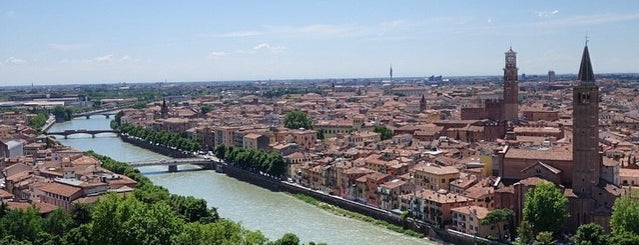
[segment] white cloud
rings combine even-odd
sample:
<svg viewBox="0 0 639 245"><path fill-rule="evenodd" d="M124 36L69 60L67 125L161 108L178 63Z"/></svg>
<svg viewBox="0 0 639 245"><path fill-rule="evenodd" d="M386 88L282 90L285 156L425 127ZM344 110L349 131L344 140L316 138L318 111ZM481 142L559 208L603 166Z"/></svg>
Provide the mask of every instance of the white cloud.
<svg viewBox="0 0 639 245"><path fill-rule="evenodd" d="M15 16L15 11L11 10L5 12L5 16L10 18Z"/></svg>
<svg viewBox="0 0 639 245"><path fill-rule="evenodd" d="M119 60L123 61L127 61L131 60L131 57L129 55L125 55Z"/></svg>
<svg viewBox="0 0 639 245"><path fill-rule="evenodd" d="M559 10L553 10L551 11L540 11L536 12L536 14L538 17L545 18L549 18L559 13Z"/></svg>
<svg viewBox="0 0 639 245"><path fill-rule="evenodd" d="M12 57L7 58L4 62L4 64L13 65L22 65L27 63L27 61L26 60L17 58L12 56Z"/></svg>
<svg viewBox="0 0 639 245"><path fill-rule="evenodd" d="M279 53L283 52L286 48L287 47L279 46L272 46L267 43L262 43L257 45L252 48L255 51L266 50L271 52L274 53Z"/></svg>
<svg viewBox="0 0 639 245"><path fill-rule="evenodd" d="M110 55L106 55L93 58L91 61L101 63L109 63L113 61L113 59L114 55L112 54L108 54Z"/></svg>
<svg viewBox="0 0 639 245"><path fill-rule="evenodd" d="M48 44L48 47L55 50L60 51L66 51L77 50L88 46L90 45L84 44L59 44L51 43L53 44Z"/></svg>
<svg viewBox="0 0 639 245"><path fill-rule="evenodd" d="M488 24L492 25L493 23L493 22L492 18L488 18L487 21Z"/></svg>

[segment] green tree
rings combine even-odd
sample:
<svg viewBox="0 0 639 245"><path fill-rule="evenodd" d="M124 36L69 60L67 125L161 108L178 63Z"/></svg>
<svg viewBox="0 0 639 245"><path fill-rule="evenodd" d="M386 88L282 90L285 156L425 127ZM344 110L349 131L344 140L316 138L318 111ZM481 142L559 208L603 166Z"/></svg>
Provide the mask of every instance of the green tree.
<svg viewBox="0 0 639 245"><path fill-rule="evenodd" d="M208 105L203 105L201 108L201 112L202 114L206 114L212 110L212 107Z"/></svg>
<svg viewBox="0 0 639 245"><path fill-rule="evenodd" d="M221 144L215 147L217 148L214 149L214 153L217 158L224 159L226 154L227 148L224 144Z"/></svg>
<svg viewBox="0 0 639 245"><path fill-rule="evenodd" d="M611 227L612 234L616 235L624 233L627 233L635 235L639 235L639 200L628 196L622 196L624 197L617 198L613 206L613 211L610 223Z"/></svg>
<svg viewBox="0 0 639 245"><path fill-rule="evenodd" d="M66 232L61 240L61 244L70 245L86 245L93 244L92 237L93 237L91 225L87 224L83 224L70 230Z"/></svg>
<svg viewBox="0 0 639 245"><path fill-rule="evenodd" d="M533 233L536 234L541 231L549 231L555 234L561 231L569 216L566 210L567 199L555 185L549 182L539 183L535 188L528 189L525 195L525 202L523 212L523 219L530 223Z"/></svg>
<svg viewBox="0 0 639 245"><path fill-rule="evenodd" d="M23 240L33 242L36 240L37 236L42 230L43 224L43 220L38 211L34 206L29 206L25 211L15 210L9 210L0 221L0 235L3 236L10 235L14 236L16 240Z"/></svg>
<svg viewBox="0 0 639 245"><path fill-rule="evenodd" d="M578 227L577 231L573 239L575 245L605 245L609 244L608 237L605 233L604 228L599 225L594 223L584 224Z"/></svg>
<svg viewBox="0 0 639 245"><path fill-rule="evenodd" d="M174 194L170 196L169 201L170 204L173 208L185 221L190 222L200 221L204 219L208 221L216 221L219 217L215 209L209 209L205 200L196 198L192 196L183 196Z"/></svg>
<svg viewBox="0 0 639 245"><path fill-rule="evenodd" d="M277 240L272 243L274 245L299 245L300 243L299 239L295 234L289 233L285 233L281 238Z"/></svg>
<svg viewBox="0 0 639 245"><path fill-rule="evenodd" d="M131 227L127 227L131 218L138 213L143 211L144 207L142 203L136 199L129 196L127 197L121 197L116 194L107 194L107 196L99 201L94 207L92 213L92 228L93 240L98 241L104 244L133 244L134 242L133 238L126 231Z"/></svg>
<svg viewBox="0 0 639 245"><path fill-rule="evenodd" d="M380 125L376 125L373 131L377 133L380 133L381 137L381 140L385 140L390 139L393 137L393 131L390 129L384 126Z"/></svg>
<svg viewBox="0 0 639 245"><path fill-rule="evenodd" d="M127 238L127 243L117 243L120 244L170 244L172 236L181 233L183 229L184 221L172 210L170 206L162 202L158 202L148 207L140 209L134 209L133 213L128 220L125 221L124 226L125 229L119 232L126 234Z"/></svg>
<svg viewBox="0 0 639 245"><path fill-rule="evenodd" d="M504 208L506 209L498 209L492 210L479 222L483 225L493 225L497 227L500 241L502 238L503 240L502 229L505 223L509 228L515 213L510 209Z"/></svg>
<svg viewBox="0 0 639 245"><path fill-rule="evenodd" d="M286 114L284 118L284 125L286 128L293 129L297 129L301 128L310 129L312 128L312 120L303 112L299 110L295 110Z"/></svg>
<svg viewBox="0 0 639 245"><path fill-rule="evenodd" d="M317 132L317 139L324 140L325 138L325 133L324 129L319 129Z"/></svg>
<svg viewBox="0 0 639 245"><path fill-rule="evenodd" d="M553 245L555 242L553 238L553 232L547 231L542 231L537 234L535 241L533 244L536 245Z"/></svg>
<svg viewBox="0 0 639 245"><path fill-rule="evenodd" d="M57 236L61 236L73 226L74 221L69 213L61 209L57 209L48 215L49 216L45 219L43 227L45 231L52 235Z"/></svg>
<svg viewBox="0 0 639 245"><path fill-rule="evenodd" d="M37 116L29 120L28 125L32 128L38 130L39 130L45 125L46 121L48 118L48 113L43 111L37 113Z"/></svg>
<svg viewBox="0 0 639 245"><path fill-rule="evenodd" d="M637 234L633 234L629 232L623 232L621 233L613 234L610 238L610 244L621 245L635 245L639 244L639 237Z"/></svg>

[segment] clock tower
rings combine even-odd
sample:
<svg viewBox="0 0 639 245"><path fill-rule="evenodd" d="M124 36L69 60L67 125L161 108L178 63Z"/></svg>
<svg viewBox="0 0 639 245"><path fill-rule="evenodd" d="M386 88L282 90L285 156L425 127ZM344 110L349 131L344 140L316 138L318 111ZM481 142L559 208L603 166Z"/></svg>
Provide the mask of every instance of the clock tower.
<svg viewBox="0 0 639 245"><path fill-rule="evenodd" d="M517 79L518 75L518 69L516 65L516 53L510 48L505 54L504 82L504 88L503 95L504 101L503 120L511 121L518 119L518 83Z"/></svg>

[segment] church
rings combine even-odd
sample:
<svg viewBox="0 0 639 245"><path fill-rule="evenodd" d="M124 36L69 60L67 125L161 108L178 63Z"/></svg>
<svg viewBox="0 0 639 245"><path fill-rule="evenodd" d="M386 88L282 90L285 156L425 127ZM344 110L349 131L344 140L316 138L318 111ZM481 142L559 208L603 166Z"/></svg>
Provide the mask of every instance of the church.
<svg viewBox="0 0 639 245"><path fill-rule="evenodd" d="M572 144L545 150L533 149L522 149L505 147L497 158L500 181L507 185L501 191L497 191L496 200L499 207L515 209L517 221L521 221L521 210L523 209L525 192L542 181L549 181L560 187L568 201L567 209L570 215L566 229L574 232L578 226L594 222L608 229L613 205L616 198L624 194L624 189L614 182L615 177L601 172L612 172L606 170L603 161L603 154L599 145L598 135L599 129L599 88L596 83L587 44L584 48L577 80L573 86L572 117Z"/></svg>

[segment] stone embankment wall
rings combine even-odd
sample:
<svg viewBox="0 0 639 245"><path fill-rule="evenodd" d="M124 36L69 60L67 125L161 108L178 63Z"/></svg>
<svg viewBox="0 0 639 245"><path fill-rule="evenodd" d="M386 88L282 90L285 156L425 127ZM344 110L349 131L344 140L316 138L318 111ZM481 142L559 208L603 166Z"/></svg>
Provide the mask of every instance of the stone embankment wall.
<svg viewBox="0 0 639 245"><path fill-rule="evenodd" d="M132 144L152 151L163 155L175 158L184 158L193 157L188 154L180 151L172 149L164 146L152 144L146 141L134 138L127 135L120 135L120 137L124 142Z"/></svg>

